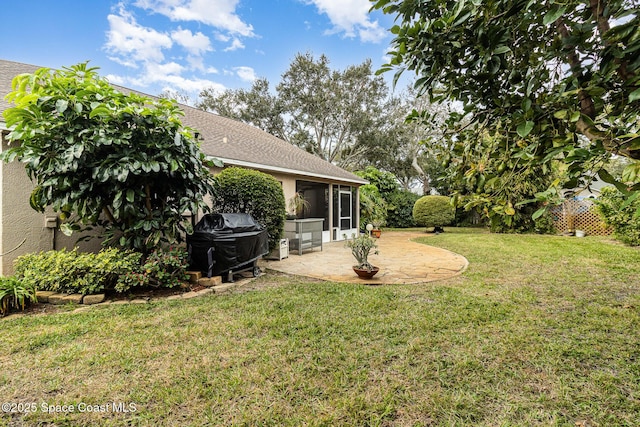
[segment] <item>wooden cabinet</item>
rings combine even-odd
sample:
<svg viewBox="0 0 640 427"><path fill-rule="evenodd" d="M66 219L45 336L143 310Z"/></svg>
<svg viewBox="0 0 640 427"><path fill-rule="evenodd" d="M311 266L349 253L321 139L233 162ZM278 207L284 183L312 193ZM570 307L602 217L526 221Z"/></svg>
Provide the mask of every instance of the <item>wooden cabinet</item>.
<svg viewBox="0 0 640 427"><path fill-rule="evenodd" d="M324 219L320 218L309 218L305 219L286 220L285 224L285 236L289 241L289 251L297 251L301 256L304 250L311 250L318 247L322 250L323 242L323 225Z"/></svg>

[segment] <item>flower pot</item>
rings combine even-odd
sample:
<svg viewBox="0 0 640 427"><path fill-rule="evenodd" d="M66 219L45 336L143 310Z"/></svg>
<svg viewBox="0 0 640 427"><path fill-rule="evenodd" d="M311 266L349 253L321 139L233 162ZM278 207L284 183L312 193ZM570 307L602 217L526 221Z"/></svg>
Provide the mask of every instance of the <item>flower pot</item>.
<svg viewBox="0 0 640 427"><path fill-rule="evenodd" d="M581 230L575 230L575 236L578 237L585 237L586 234L585 231Z"/></svg>
<svg viewBox="0 0 640 427"><path fill-rule="evenodd" d="M353 269L359 277L359 278L364 279L371 279L374 275L378 273L379 269L380 268L374 266L372 270L370 271L366 269L359 269L358 267L354 266L353 265Z"/></svg>
<svg viewBox="0 0 640 427"><path fill-rule="evenodd" d="M381 230L379 229L373 229L371 232L373 237L378 238L382 237L381 236Z"/></svg>

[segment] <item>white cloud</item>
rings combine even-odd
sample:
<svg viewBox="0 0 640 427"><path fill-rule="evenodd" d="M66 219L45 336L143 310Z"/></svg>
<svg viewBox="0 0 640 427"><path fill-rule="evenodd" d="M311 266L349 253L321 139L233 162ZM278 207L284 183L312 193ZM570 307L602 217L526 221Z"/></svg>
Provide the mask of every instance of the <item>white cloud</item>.
<svg viewBox="0 0 640 427"><path fill-rule="evenodd" d="M348 37L358 37L365 42L378 42L385 38L387 34L385 30L379 26L378 22L370 20L369 10L371 6L370 0L304 0L306 4L312 4L316 6L319 12L327 15L334 26L328 33L343 33Z"/></svg>
<svg viewBox="0 0 640 427"><path fill-rule="evenodd" d="M180 28L171 33L171 38L178 44L185 48L190 53L197 56L209 51L213 50L209 38L200 32L194 34L189 30Z"/></svg>
<svg viewBox="0 0 640 427"><path fill-rule="evenodd" d="M172 21L193 21L213 26L219 29L243 36L248 37L254 36L253 27L249 24L244 23L235 12L239 0L137 0L135 5L169 17Z"/></svg>
<svg viewBox="0 0 640 427"><path fill-rule="evenodd" d="M105 45L107 52L111 54L113 59L125 66L134 67L138 61L154 61L159 62L164 60L163 49L168 49L172 47L172 40L168 35L150 28L144 27L138 24L132 15L120 7L119 14L109 14L107 18L108 20L110 29L107 33L107 41Z"/></svg>
<svg viewBox="0 0 640 427"><path fill-rule="evenodd" d="M225 52L234 51L240 49L244 49L245 46L244 45L239 39L235 38L234 38L231 45L224 49Z"/></svg>
<svg viewBox="0 0 640 427"><path fill-rule="evenodd" d="M239 67L235 67L234 70L238 76L239 77L243 80L248 82L252 82L256 80L258 78L257 77L253 68L245 66L241 66Z"/></svg>

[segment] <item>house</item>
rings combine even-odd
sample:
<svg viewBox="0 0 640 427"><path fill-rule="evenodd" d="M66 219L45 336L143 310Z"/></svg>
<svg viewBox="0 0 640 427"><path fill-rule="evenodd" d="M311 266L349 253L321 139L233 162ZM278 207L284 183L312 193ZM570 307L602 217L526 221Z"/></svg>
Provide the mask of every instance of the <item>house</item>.
<svg viewBox="0 0 640 427"><path fill-rule="evenodd" d="M358 187L368 182L359 177L252 126L191 107L182 105L185 116L182 123L197 130L202 150L205 154L219 158L228 166L244 167L259 170L273 176L282 184L285 200L289 200L297 193L303 194L310 207L304 211L307 218L323 218L323 241L341 240L343 235L350 235L358 231L359 213ZM50 211L39 213L30 208L28 199L33 187L25 172L23 165L17 162L0 165L0 274L11 274L13 260L21 254L61 248L74 248L78 236L66 237L58 229L58 220L56 214ZM1 113L10 106L4 98L10 92L12 77L24 73L34 73L39 67L0 59L0 131L2 135L2 150L8 149L5 137L9 133ZM94 240L79 245L82 250L96 250L100 245ZM118 87L124 91L130 90Z"/></svg>

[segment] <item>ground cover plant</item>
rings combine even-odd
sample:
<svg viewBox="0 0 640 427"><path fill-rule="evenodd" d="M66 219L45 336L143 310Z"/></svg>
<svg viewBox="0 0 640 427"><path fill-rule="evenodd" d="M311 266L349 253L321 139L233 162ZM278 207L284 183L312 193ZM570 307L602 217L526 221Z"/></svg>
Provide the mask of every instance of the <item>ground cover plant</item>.
<svg viewBox="0 0 640 427"><path fill-rule="evenodd" d="M36 402L39 411L26 415L0 413L0 424L103 425L203 425L540 426L640 426L640 251L606 238L490 234L480 230L447 228L447 233L422 237L421 242L449 249L466 256L471 263L465 274L437 284L370 286L316 281L270 273L250 283L254 290L181 301L167 301L144 305L108 306L80 312L1 319L3 333L0 337L0 394L6 402ZM108 402L135 403L135 412L43 413L41 405L102 405Z"/></svg>

